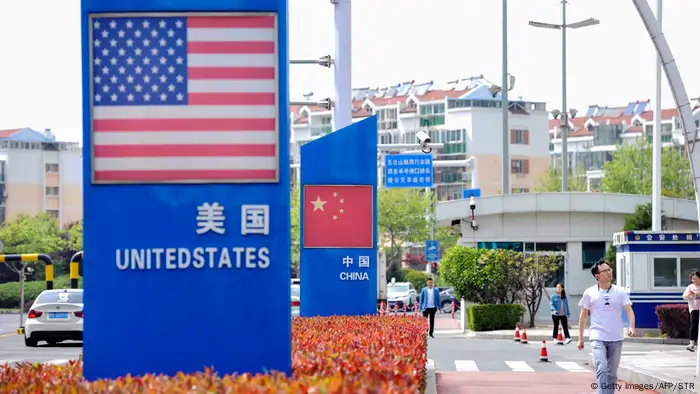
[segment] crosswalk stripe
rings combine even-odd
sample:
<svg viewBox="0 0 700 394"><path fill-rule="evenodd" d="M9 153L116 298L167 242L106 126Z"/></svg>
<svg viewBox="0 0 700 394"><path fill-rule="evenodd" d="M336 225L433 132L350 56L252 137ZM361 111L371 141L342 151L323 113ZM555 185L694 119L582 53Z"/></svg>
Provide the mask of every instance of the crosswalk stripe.
<svg viewBox="0 0 700 394"><path fill-rule="evenodd" d="M41 363L43 364L58 365L69 364L67 363L71 360L65 359L57 359L55 360L51 360Z"/></svg>
<svg viewBox="0 0 700 394"><path fill-rule="evenodd" d="M588 370L577 363L576 362L566 361L563 361L559 362L555 362L556 365L570 372L589 372L589 370Z"/></svg>
<svg viewBox="0 0 700 394"><path fill-rule="evenodd" d="M473 371L471 372L479 371L479 369L475 361L473 360L454 360L456 371Z"/></svg>
<svg viewBox="0 0 700 394"><path fill-rule="evenodd" d="M529 366L525 361L505 361L509 368L511 368L513 372L534 372L534 369Z"/></svg>

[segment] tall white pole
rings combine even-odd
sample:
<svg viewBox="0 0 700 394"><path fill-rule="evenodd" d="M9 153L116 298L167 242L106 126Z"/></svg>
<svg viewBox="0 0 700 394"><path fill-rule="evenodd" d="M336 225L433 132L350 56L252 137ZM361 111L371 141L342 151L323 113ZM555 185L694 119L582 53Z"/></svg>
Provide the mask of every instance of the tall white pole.
<svg viewBox="0 0 700 394"><path fill-rule="evenodd" d="M567 61L567 17L566 10L567 0L562 0L562 28L561 59L562 65L561 86L562 102L561 115L562 163L562 192L568 192L569 159L568 150L569 114L567 104Z"/></svg>
<svg viewBox="0 0 700 394"><path fill-rule="evenodd" d="M502 132L503 136L502 151L502 195L510 194L510 161L509 148L510 142L509 119L509 106L508 91L509 87L508 64L508 7L507 9L508 0L503 0L502 5L502 93Z"/></svg>
<svg viewBox="0 0 700 394"><path fill-rule="evenodd" d="M655 102L653 139L652 148L653 152L652 175L652 231L661 231L661 184L662 180L661 159L662 150L661 137L661 124L662 118L661 114L662 110L661 99L662 92L661 91L662 65L660 56L657 54L656 59ZM657 11L656 15L660 30L662 27L662 16L663 0L657 0Z"/></svg>
<svg viewBox="0 0 700 394"><path fill-rule="evenodd" d="M330 0L334 7L335 33L335 58L334 73L335 95L335 106L333 110L333 128L336 130L346 127L352 124L352 93L351 70L351 0Z"/></svg>

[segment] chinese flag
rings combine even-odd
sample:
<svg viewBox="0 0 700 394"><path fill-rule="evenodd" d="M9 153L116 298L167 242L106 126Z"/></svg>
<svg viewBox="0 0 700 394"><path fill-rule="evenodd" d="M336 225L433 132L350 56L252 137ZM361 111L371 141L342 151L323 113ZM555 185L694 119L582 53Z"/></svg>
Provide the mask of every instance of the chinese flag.
<svg viewBox="0 0 700 394"><path fill-rule="evenodd" d="M373 187L364 185L326 185L322 186L306 185L304 189L304 214L303 218L304 230L302 237L304 247L309 248L373 248L374 223L373 212Z"/></svg>

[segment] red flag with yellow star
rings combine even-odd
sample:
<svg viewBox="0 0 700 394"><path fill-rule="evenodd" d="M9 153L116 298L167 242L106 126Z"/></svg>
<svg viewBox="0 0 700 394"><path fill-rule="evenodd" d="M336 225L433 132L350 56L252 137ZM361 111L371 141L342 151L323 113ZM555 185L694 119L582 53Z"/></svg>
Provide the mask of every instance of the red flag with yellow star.
<svg viewBox="0 0 700 394"><path fill-rule="evenodd" d="M373 248L374 223L373 212L373 187L369 185L304 185L304 200L303 231L302 240L304 248Z"/></svg>

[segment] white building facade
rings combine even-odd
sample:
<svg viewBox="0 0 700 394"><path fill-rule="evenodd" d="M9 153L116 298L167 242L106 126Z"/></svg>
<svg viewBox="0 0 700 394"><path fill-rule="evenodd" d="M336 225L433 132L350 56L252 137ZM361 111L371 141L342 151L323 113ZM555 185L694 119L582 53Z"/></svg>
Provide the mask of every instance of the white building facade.
<svg viewBox="0 0 700 394"><path fill-rule="evenodd" d="M548 291L552 292L556 283L563 283L570 298L570 307L574 310L584 290L596 283L589 270L592 264L604 257L613 239L613 234L622 230L625 216L633 213L637 205L651 202L646 196L600 193L530 193L530 194L495 196L478 199L475 211L478 230L471 229L469 200L462 200L442 202L437 205L438 226L449 226L459 224L461 236L458 244L489 249L501 248L528 252L543 252L561 255L563 265L557 274L547 285ZM694 201L663 198L662 204L668 230L697 232L697 215ZM550 316L547 299L543 299L537 319L548 321ZM577 313L572 311L572 319L577 320Z"/></svg>
<svg viewBox="0 0 700 394"><path fill-rule="evenodd" d="M493 195L501 193L501 173L503 133L500 92L494 90L492 85L484 79L456 80L444 87L438 87L432 82L422 83L408 82L380 89L354 89L353 120L358 121L374 114L378 117L378 131L377 141L381 144L416 143L416 132L422 130L429 134L433 142L446 144L444 148L433 150L434 160L464 160L473 156L478 164L473 168L436 168L434 174L434 189L439 199L446 200L462 198L464 189L480 188L482 195ZM540 175L547 170L550 159L547 109L545 103L518 99L510 101L509 127L511 192L529 192ZM299 146L332 131L332 113L313 105L294 108L291 117L292 125L291 155L295 163L299 163Z"/></svg>

